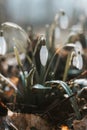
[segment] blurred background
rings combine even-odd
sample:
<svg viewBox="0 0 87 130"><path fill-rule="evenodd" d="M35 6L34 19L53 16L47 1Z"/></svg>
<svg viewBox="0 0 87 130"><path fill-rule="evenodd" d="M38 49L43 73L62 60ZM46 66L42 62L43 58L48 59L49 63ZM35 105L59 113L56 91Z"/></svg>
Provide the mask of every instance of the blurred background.
<svg viewBox="0 0 87 130"><path fill-rule="evenodd" d="M67 30L62 30L62 36L61 34L60 39L58 39L60 43L65 41L66 40L71 28L72 28L73 25L76 25L80 23L83 28L83 29L86 33L87 21L87 9L86 4L87 6L87 1L85 0L60 0L62 1L54 0L0 0L0 24L2 24L4 22L12 22L17 24L24 28L27 31L28 26L33 26L34 30L34 31L42 33L46 30L45 29L46 24L50 24L52 23L56 13L61 9L63 9L66 13L68 15L69 21L69 25Z"/></svg>
<svg viewBox="0 0 87 130"><path fill-rule="evenodd" d="M54 17L55 13L57 13L59 9L63 8L69 17L70 23L70 25L75 24L79 21L81 22L85 22L86 24L87 18L87 9L86 4L87 6L87 1L85 0L60 0L62 1L54 0L0 0L0 23L7 21L14 22L21 25L25 27L29 25L38 26L45 26L43 25L51 23Z"/></svg>

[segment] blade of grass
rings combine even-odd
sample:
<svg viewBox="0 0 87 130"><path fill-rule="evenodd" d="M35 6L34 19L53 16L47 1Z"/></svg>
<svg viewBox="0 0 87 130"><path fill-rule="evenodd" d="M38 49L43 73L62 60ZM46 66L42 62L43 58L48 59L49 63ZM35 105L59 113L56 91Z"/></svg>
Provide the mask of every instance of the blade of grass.
<svg viewBox="0 0 87 130"><path fill-rule="evenodd" d="M19 66L21 71L22 71L24 77L24 81L25 80L25 76L26 78L23 68L19 55L17 48L14 46L14 52ZM25 86L26 86L26 82L25 81Z"/></svg>

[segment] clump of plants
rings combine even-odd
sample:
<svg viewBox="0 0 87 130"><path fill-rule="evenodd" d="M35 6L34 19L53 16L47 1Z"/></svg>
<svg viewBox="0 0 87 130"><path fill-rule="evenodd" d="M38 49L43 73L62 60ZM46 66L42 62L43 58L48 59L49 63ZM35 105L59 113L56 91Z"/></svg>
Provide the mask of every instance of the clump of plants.
<svg viewBox="0 0 87 130"><path fill-rule="evenodd" d="M65 12L62 11L62 12L55 16L55 18L53 22L49 27L45 34L37 36L30 32L28 34L19 26L13 23L7 22L9 23L3 23L2 26L3 30L8 29L6 28L11 28L19 30L26 38L27 40L27 48L24 48L21 43L20 45L18 40L14 38L13 40L15 43L14 48L13 46L14 50L15 57L17 61L17 64L14 68L14 64L13 66L9 66L9 69L7 70L7 74L9 74L10 82L7 78L4 74L0 74L1 79L0 80L1 88L7 86L12 89L10 90L7 89L0 92L2 96L1 97L2 101L4 101L7 106L13 111L19 111L22 113L26 113L39 114L40 116L48 121L57 127L64 123L68 125L69 125L69 127L73 126L69 123L71 122L75 119L81 119L84 114L83 109L83 108L85 104L86 98L83 94L83 93L87 93L86 91L87 91L85 86L82 81L81 83L81 78L85 77L86 73L86 69L84 66L83 61L84 57L82 53L82 47L79 41L75 41L77 42L75 44L71 43L65 43L61 45L57 48L55 48L55 31L57 27L57 20L59 19L60 15L65 16ZM21 53L24 53L24 57L25 56L23 60L20 59L20 53L18 49L19 48L21 49ZM6 93L8 97L4 96L5 92ZM84 97L84 103L81 102ZM64 27L62 23L60 24ZM14 84L12 79L14 79ZM13 71L14 69L15 67L15 71Z"/></svg>

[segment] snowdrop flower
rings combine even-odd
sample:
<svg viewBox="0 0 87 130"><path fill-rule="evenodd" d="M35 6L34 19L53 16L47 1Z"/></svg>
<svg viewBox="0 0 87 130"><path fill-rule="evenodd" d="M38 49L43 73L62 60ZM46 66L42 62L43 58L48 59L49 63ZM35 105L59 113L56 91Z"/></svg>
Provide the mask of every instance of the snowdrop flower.
<svg viewBox="0 0 87 130"><path fill-rule="evenodd" d="M82 54L83 52L82 47L80 42L78 42L80 41L76 42L74 49L75 50L75 54L73 58L73 67L74 65L77 69L81 70L83 66L83 61Z"/></svg>
<svg viewBox="0 0 87 130"><path fill-rule="evenodd" d="M45 37L42 37L41 40L42 41L42 45L40 51L40 60L42 65L45 66L47 62L48 56L48 51L46 46L46 42L45 44L46 40Z"/></svg>
<svg viewBox="0 0 87 130"><path fill-rule="evenodd" d="M78 54L79 51L82 55L83 54L83 50L82 45L79 41L76 41L75 44L75 50Z"/></svg>
<svg viewBox="0 0 87 130"><path fill-rule="evenodd" d="M1 29L0 34L0 55L2 55L6 54L7 48L6 42L4 36L3 35L3 31Z"/></svg>
<svg viewBox="0 0 87 130"><path fill-rule="evenodd" d="M59 21L60 25L60 26L62 29L66 29L67 28L69 23L68 18L68 16L64 14L60 17Z"/></svg>
<svg viewBox="0 0 87 130"><path fill-rule="evenodd" d="M83 66L83 59L81 54L79 53L77 53L73 58L73 64L72 62L73 66L74 66L78 69L81 70Z"/></svg>
<svg viewBox="0 0 87 130"><path fill-rule="evenodd" d="M42 65L45 66L47 62L48 56L48 51L46 45L42 45L41 49L40 50L40 60Z"/></svg>

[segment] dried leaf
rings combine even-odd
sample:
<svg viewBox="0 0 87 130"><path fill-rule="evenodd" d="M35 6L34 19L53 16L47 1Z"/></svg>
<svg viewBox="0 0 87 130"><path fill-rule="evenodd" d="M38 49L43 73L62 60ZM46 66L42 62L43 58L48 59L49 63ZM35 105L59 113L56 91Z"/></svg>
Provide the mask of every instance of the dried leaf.
<svg viewBox="0 0 87 130"><path fill-rule="evenodd" d="M74 120L73 122L73 126L74 130L87 130L87 115L81 120Z"/></svg>

